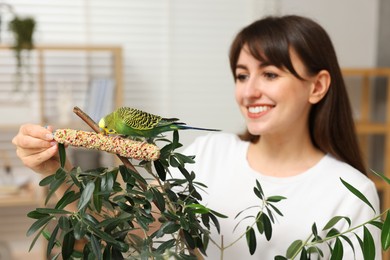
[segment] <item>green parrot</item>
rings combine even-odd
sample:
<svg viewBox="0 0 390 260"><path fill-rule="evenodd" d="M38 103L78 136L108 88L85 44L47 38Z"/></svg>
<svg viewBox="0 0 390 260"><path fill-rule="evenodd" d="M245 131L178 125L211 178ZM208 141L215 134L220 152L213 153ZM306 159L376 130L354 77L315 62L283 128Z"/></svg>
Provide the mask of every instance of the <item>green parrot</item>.
<svg viewBox="0 0 390 260"><path fill-rule="evenodd" d="M200 128L188 126L184 123L180 122L178 118L163 118L160 116L148 113L135 108L125 107L120 107L113 112L103 117L99 122L99 126L104 134L116 134L134 137L143 137L147 139L151 139L158 136L162 133L175 130L182 130L189 129L209 131L221 131L216 129L212 129Z"/></svg>

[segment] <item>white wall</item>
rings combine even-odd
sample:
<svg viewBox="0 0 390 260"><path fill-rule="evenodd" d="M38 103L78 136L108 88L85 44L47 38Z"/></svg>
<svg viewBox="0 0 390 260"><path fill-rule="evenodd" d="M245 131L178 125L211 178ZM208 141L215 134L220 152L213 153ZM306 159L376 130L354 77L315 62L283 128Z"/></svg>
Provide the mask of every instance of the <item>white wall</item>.
<svg viewBox="0 0 390 260"><path fill-rule="evenodd" d="M38 24L36 43L63 43L119 44L124 47L125 105L132 106L169 117L178 117L189 124L199 126L220 128L226 131L238 132L243 128L243 123L234 102L233 93L234 86L228 65L228 49L233 36L241 27L266 14L302 14L313 18L323 25L332 38L342 67L370 67L376 65L378 0L256 0L89 0L13 0L12 4L19 13L36 17ZM182 133L188 141L200 133Z"/></svg>
<svg viewBox="0 0 390 260"><path fill-rule="evenodd" d="M305 15L317 20L327 30L331 37L335 46L341 67L374 67L377 63L376 59L378 40L377 41L378 26L379 0L320 0L280 0L280 12L284 14L288 14L292 13Z"/></svg>

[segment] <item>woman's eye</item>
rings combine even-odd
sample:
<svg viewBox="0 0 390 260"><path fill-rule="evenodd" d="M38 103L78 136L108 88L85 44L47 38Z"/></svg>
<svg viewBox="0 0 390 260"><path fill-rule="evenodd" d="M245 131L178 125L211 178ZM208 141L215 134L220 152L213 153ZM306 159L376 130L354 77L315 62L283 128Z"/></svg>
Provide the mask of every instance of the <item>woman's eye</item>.
<svg viewBox="0 0 390 260"><path fill-rule="evenodd" d="M278 76L278 74L270 72L264 72L263 74L265 78L270 79L268 80L273 80L277 78Z"/></svg>
<svg viewBox="0 0 390 260"><path fill-rule="evenodd" d="M245 74L239 74L236 76L236 80L240 81L244 81L249 78L249 75Z"/></svg>

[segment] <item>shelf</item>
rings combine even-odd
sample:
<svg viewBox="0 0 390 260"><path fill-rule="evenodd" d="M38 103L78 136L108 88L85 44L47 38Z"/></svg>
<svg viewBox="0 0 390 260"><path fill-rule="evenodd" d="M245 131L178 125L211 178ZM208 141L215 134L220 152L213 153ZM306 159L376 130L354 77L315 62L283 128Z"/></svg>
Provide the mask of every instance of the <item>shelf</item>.
<svg viewBox="0 0 390 260"><path fill-rule="evenodd" d="M359 120L355 121L357 133L362 151L368 167L376 171L377 164L383 169L383 174L390 178L390 161L387 159L390 158L390 68L360 68L348 69L343 69L344 78L350 91L351 96L355 98L351 101L357 101L354 108L355 115L359 115ZM382 211L390 208L390 185L373 174L369 173L368 175L374 182L380 195ZM383 255L383 259L390 259L390 252L388 249ZM374 118L382 118L383 123L375 122Z"/></svg>
<svg viewBox="0 0 390 260"><path fill-rule="evenodd" d="M10 141L23 123L36 123L42 125L52 125L56 128L73 128L83 130L91 130L88 126L72 112L73 105L81 107L89 99L88 92L91 83L101 79L113 81L111 86L112 102L114 107L122 106L123 99L123 72L122 47L114 45L83 45L37 44L31 52L31 73L23 83L25 88L16 95L13 88L15 84L15 61L12 46L0 44L0 50L3 54L3 62L0 67L1 81L1 106L3 114L8 114L9 122L0 123L0 167L5 160L12 168L16 166L20 168L19 172L22 177L29 172L16 157L15 148ZM12 248L13 259L45 259L47 241L43 240L33 248L33 252L27 253L28 249L20 247L30 244L32 237L26 238L25 233L33 221L26 216L29 211L43 206L45 199L46 187L40 187L36 181L29 185L25 185L23 189L17 190L10 187L2 190L0 185L0 208L3 212L1 235L15 242L22 244L22 246ZM63 97L62 93L66 88L70 88L73 95L61 100L57 97ZM54 206L57 197L53 196L46 206ZM61 104L66 105L65 117L61 117L63 110ZM71 120L65 121L58 120L68 118L67 110L71 116ZM17 114L12 117L12 110ZM23 110L27 105L32 105ZM30 114L35 114L33 119ZM32 100L31 104L26 102Z"/></svg>
<svg viewBox="0 0 390 260"><path fill-rule="evenodd" d="M36 188L31 185L30 186L26 188L2 187L0 185L0 208L3 207L11 207L32 206L36 206L40 205L39 198L39 196L36 191Z"/></svg>

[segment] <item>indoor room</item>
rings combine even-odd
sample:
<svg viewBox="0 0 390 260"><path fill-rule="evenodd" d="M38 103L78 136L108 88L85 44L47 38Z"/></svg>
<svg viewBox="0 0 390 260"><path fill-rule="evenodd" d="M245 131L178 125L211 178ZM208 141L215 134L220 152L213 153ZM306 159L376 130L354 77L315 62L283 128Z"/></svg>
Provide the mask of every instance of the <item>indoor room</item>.
<svg viewBox="0 0 390 260"><path fill-rule="evenodd" d="M249 62L242 65L244 48L249 54L248 61L264 62L258 68L271 67L272 73L265 69L263 75L277 77L267 79L269 85L284 80L284 58L273 56L263 50L256 58L248 43L243 44L237 63L232 63L233 41L245 26L265 17L291 15L306 17L323 27L333 44L351 107L351 114L345 102L336 108L347 108L345 113L328 109L336 114L346 114L352 118L359 149L353 149L343 141L347 122L331 117L328 123L329 137L338 148L323 149L312 132L311 117L307 114L307 135L314 155L322 154L358 167L338 153L337 149L344 150L353 161L358 160L360 148L367 182L377 190L372 199L354 182L337 182L352 198L339 203L356 200L356 209L367 208L367 223L356 223L354 216L339 216L336 209L325 222L308 222L301 230L308 230L306 237L295 237L276 259L310 259L305 255L333 256L337 259L350 259L347 254L363 254L366 259L390 259L390 161L390 51L390 2L385 0L366 1L362 0L138 0L0 0L0 176L0 260L43 259L162 259L203 259L208 245L218 248L219 259L236 259L229 242L236 241L253 257L279 235L277 228L284 218L284 205L289 199L286 194L273 194L266 181L252 184L248 189L264 208L244 206L232 227L235 239L218 233L219 223L225 223L223 204L228 212L230 197L238 198L244 195L234 189L245 181L238 178L235 184L215 179L203 186L192 163L198 159L212 161L211 171L233 170L232 161L240 161L235 155L233 159L216 154L229 152L227 141L210 152L193 145L194 140L205 140L214 134L232 137L254 128L258 139L246 139L249 151L241 156L257 172L267 171L264 167L257 168L257 160L250 164L250 150L277 130L253 125L279 110L275 104L278 97L289 98L266 89L254 102L254 94L238 89L240 85L249 87L252 71ZM29 159L22 147L29 138L22 140L21 127L27 123L54 132L46 144L56 146L59 169L49 173L43 168L42 173L32 167L42 149L36 148ZM116 129L105 129L113 111L126 124L132 120L158 121L171 127L128 133L115 123ZM213 185L233 188L213 209L212 193L223 193ZM312 76L321 84L327 85L324 96L332 89L333 76L325 73L324 79ZM320 205L327 205L328 194L306 194ZM311 215L311 204L306 200L298 208L302 215ZM118 146L123 150L135 148L134 156L116 156ZM90 132L92 136L87 144L75 144L77 138L85 138ZM106 140L110 147L91 147L97 140ZM177 193L173 185L186 185L186 195ZM198 150L204 155L183 155L189 146L192 153ZM176 172L184 176L183 183L175 182ZM311 39L320 42L314 50L325 48L313 33ZM71 137L68 128L78 132L82 137ZM144 118L125 118L134 112ZM125 111L123 117L116 108L133 108ZM245 103L248 108L248 116L241 114ZM351 240L339 234L347 229ZM289 46L290 64L294 47ZM151 226L158 219L160 229ZM362 234L360 242L352 233ZM302 149L300 157L305 159L306 150ZM279 65L267 60L280 59ZM159 158L151 158L151 153L158 153ZM360 232L352 228L361 224ZM290 102L291 111L298 109ZM322 97L310 106L322 102ZM206 259L216 259L212 253ZM66 136L61 139L58 129ZM137 157L142 152L146 157Z"/></svg>

